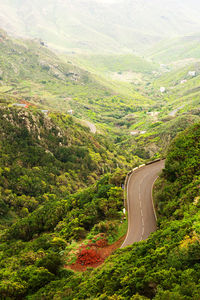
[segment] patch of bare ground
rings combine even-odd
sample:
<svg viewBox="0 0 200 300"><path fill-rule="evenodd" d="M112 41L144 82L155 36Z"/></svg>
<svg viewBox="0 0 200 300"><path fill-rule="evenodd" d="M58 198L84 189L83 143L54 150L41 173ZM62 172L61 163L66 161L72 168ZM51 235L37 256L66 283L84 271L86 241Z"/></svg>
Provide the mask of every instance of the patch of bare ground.
<svg viewBox="0 0 200 300"><path fill-rule="evenodd" d="M96 268L104 263L105 259L109 257L116 249L120 248L120 247L125 239L125 234L124 236L120 238L120 239L111 245L106 245L102 247L100 247L96 245L91 245L90 249L95 250L97 254L101 258L100 261L98 261L94 263L84 264L80 263L78 259L77 262L70 265L65 265L66 270L67 269L70 269L74 271L77 271L82 272L86 271L88 267Z"/></svg>

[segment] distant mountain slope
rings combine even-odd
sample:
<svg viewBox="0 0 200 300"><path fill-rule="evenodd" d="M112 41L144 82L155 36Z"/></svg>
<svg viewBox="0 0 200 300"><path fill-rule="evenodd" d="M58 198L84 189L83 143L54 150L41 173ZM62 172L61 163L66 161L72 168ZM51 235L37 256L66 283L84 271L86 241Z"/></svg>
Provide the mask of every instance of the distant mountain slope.
<svg viewBox="0 0 200 300"><path fill-rule="evenodd" d="M130 71L130 72L143 73L151 73L159 68L159 65L151 62L147 60L144 58L137 56L133 54L122 54L118 55L114 54L116 55L80 55L74 56L74 59L76 63L81 65L84 69L88 70L92 70L97 73L99 72L101 73L118 72L118 73Z"/></svg>
<svg viewBox="0 0 200 300"><path fill-rule="evenodd" d="M177 0L170 1L166 0L161 1L155 0L150 1L144 0L110 0L106 1L92 0L58 0L39 0L30 1L20 0L4 0L0 5L0 26L16 34L34 37L39 37L56 47L64 49L109 52L119 52L142 49L164 38L193 33L200 31L200 21L199 17L200 5L197 0L188 1L186 0L181 1Z"/></svg>
<svg viewBox="0 0 200 300"><path fill-rule="evenodd" d="M169 63L173 62L190 58L199 59L200 59L200 33L198 34L185 36L163 41L158 44L150 50L146 51L146 55L156 62L165 63Z"/></svg>
<svg viewBox="0 0 200 300"><path fill-rule="evenodd" d="M67 112L69 111L79 118L84 119L90 119L95 122L106 123L111 125L124 116L132 112L137 111L137 106L151 103L153 101L145 97L141 96L132 85L128 85L120 82L114 82L88 71L83 67L79 67L67 56L61 57L50 50L40 40L20 39L14 39L9 37L4 31L0 31L0 98L11 97L17 102L24 100L31 102L33 104L42 106L45 108L51 108L58 111ZM155 66L135 56L131 57L132 68L138 71L138 61L141 61L141 69L152 70ZM119 64L124 64L122 60Z"/></svg>

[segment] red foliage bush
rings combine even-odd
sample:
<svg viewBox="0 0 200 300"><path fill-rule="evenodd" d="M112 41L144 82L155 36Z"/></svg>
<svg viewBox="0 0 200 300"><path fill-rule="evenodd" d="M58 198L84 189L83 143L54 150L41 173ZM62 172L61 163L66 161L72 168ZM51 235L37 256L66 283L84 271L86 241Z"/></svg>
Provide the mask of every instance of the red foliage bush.
<svg viewBox="0 0 200 300"><path fill-rule="evenodd" d="M105 239L101 239L95 242L97 243L95 245L98 247L102 247L102 248L107 246L107 240Z"/></svg>
<svg viewBox="0 0 200 300"><path fill-rule="evenodd" d="M101 262L102 260L102 259L98 253L93 249L83 249L79 254L78 256L77 263L84 265L88 265L98 263L96 262Z"/></svg>

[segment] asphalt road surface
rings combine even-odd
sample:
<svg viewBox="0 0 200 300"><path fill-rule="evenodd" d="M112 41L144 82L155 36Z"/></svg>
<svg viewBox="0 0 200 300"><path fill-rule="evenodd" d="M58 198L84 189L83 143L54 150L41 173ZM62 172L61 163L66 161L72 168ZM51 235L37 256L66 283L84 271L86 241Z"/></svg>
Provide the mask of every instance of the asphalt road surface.
<svg viewBox="0 0 200 300"><path fill-rule="evenodd" d="M124 242L121 247L122 248L131 245L135 242L139 242L148 238L150 234L156 230L156 218L152 198L152 189L155 181L161 171L164 167L165 161L162 160L140 168L135 171L129 176L127 184L127 196L128 218L128 230L127 235Z"/></svg>

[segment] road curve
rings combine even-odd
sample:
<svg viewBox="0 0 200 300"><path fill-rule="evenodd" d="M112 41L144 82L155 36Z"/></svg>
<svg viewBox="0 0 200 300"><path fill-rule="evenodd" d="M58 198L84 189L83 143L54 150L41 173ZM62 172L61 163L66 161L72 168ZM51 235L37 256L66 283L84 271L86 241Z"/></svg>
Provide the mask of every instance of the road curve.
<svg viewBox="0 0 200 300"><path fill-rule="evenodd" d="M152 198L152 188L156 179L161 171L164 167L165 162L166 161L162 160L143 167L139 168L130 175L128 179L127 186L128 227L127 235L124 242L120 248L123 248L136 242L147 239L151 233L156 230L156 218Z"/></svg>
<svg viewBox="0 0 200 300"><path fill-rule="evenodd" d="M90 128L90 131L95 134L97 130L95 125L92 123L86 120L85 119L83 123L85 123L83 124Z"/></svg>

